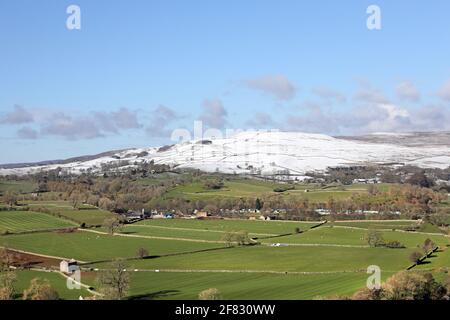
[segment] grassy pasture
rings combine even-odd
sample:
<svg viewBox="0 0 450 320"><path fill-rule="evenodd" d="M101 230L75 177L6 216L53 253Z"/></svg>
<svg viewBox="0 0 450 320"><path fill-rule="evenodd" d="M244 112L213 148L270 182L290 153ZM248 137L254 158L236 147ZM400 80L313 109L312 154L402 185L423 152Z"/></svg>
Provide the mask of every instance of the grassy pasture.
<svg viewBox="0 0 450 320"><path fill-rule="evenodd" d="M427 259L425 263L418 266L414 269L421 270L438 270L442 268L446 268L448 271L450 268L450 247L444 246L438 252L434 253L431 257Z"/></svg>
<svg viewBox="0 0 450 320"><path fill-rule="evenodd" d="M221 241L225 233L226 232L218 231L206 230L196 229L198 230L192 229L187 230L185 229L179 229L167 227L161 227L149 225L141 224L136 224L134 225L128 225L124 227L121 231L121 233L128 234L147 236L159 237L172 238L177 238L197 240L217 241ZM248 234L251 236L256 236L258 235L252 234Z"/></svg>
<svg viewBox="0 0 450 320"><path fill-rule="evenodd" d="M224 246L220 244L203 243L169 240L148 239L123 237L97 234L90 232L79 231L71 233L56 233L52 232L46 233L19 235L12 235L0 237L0 245L7 246L13 249L17 249L27 251L38 254L42 254L67 258L72 258L83 261L95 261L108 259L137 257L138 248L144 248L148 250L151 255L161 255L188 252L219 247Z"/></svg>
<svg viewBox="0 0 450 320"><path fill-rule="evenodd" d="M320 222L304 222L282 221L269 221L247 220L228 220L230 219L216 220L177 219L156 219L152 220L146 220L138 223L135 225L150 226L155 226L171 228L181 228L203 230L220 231L224 232L231 231L246 231L250 233L271 234L278 235L280 234L293 233L297 227L303 230L309 229L310 227L318 224ZM172 234L176 234L176 229L174 229Z"/></svg>
<svg viewBox="0 0 450 320"><path fill-rule="evenodd" d="M152 259L128 261L129 266L134 268L150 270L160 269L177 270L205 270L266 271L289 272L345 272L365 271L369 265L378 265L383 271L397 271L406 268L409 264L408 256L413 251L409 249L361 248L326 247L301 247L297 246L279 247L257 246L255 247L243 247L226 249L207 252L195 253L187 255L164 257ZM108 266L99 263L99 268Z"/></svg>
<svg viewBox="0 0 450 320"><path fill-rule="evenodd" d="M130 299L140 299L173 300L177 299L196 300L199 292L212 287L219 289L224 299L235 300L242 300L251 299L260 300L281 299L285 300L306 299L312 299L319 296L344 295L350 295L365 285L367 275L362 273L321 274L315 275L289 275L267 274L219 273L175 273L133 272L131 276L131 286ZM383 280L387 277L388 273L382 275ZM86 281L93 283L94 277Z"/></svg>
<svg viewBox="0 0 450 320"><path fill-rule="evenodd" d="M68 228L76 226L74 223L46 214L37 212L27 211L0 211L0 233L8 232L13 233L29 231L33 231L53 229Z"/></svg>
<svg viewBox="0 0 450 320"><path fill-rule="evenodd" d="M350 245L367 245L367 236L368 230L358 229L352 229L336 227L323 226L304 233L295 235L280 237L273 239L262 240L262 242L271 243L275 242L293 244L327 244ZM449 243L449 238L439 235L429 235L411 232L383 231L380 233L386 241L398 241L408 248L414 248L421 247L425 240L429 238L434 241L437 245L443 246ZM394 251L398 249L390 249Z"/></svg>
<svg viewBox="0 0 450 320"><path fill-rule="evenodd" d="M36 190L37 188L37 184L33 182L29 181L18 181L0 180L0 194L1 194L7 191L22 193L30 193Z"/></svg>
<svg viewBox="0 0 450 320"><path fill-rule="evenodd" d="M76 222L80 224L84 223L88 225L101 225L106 218L114 217L114 214L110 212L88 205L84 205L79 209L74 209L70 203L66 201L27 201L26 204L31 208L36 207L40 207L49 210L52 214L60 216Z"/></svg>
<svg viewBox="0 0 450 320"><path fill-rule="evenodd" d="M176 198L180 197L191 200L202 200L214 198L253 198L260 197L264 195L280 195L284 197L294 196L309 200L313 202L326 202L331 196L335 199L346 199L355 193L366 193L370 185L362 184L356 184L348 186L336 186L322 187L318 185L308 184L298 184L292 185L293 189L281 193L273 192L276 187L285 187L288 185L268 181L264 181L241 179L234 179L224 182L224 187L218 190L210 190L205 188L202 182L194 182L187 185L181 185L174 188L166 194L165 198ZM379 184L375 186L380 190L384 191L389 189L389 185L385 184Z"/></svg>
<svg viewBox="0 0 450 320"><path fill-rule="evenodd" d="M344 226L361 228L370 229L368 228L377 229L401 229L417 225L417 221L411 220L386 220L372 221L362 220L360 221L337 221L330 223L338 226Z"/></svg>
<svg viewBox="0 0 450 320"><path fill-rule="evenodd" d="M21 299L22 292L30 286L31 279L38 278L45 280L48 280L54 289L59 293L60 299L67 300L78 300L80 296L87 297L92 296L87 290L83 289L77 289L71 290L67 288L66 283L66 279L59 274L51 272L46 272L26 270L17 271L17 281L15 285L15 288L18 294L17 299Z"/></svg>

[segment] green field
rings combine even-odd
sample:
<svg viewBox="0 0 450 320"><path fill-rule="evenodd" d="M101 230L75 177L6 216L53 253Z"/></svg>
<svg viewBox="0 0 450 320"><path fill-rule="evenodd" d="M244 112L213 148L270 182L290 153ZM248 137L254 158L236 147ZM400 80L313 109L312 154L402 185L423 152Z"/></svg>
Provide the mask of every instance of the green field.
<svg viewBox="0 0 450 320"><path fill-rule="evenodd" d="M39 253L52 256L67 258L72 258L83 261L92 261L105 260L117 258L127 258L136 257L139 248L144 248L148 250L151 255L161 255L188 252L216 248L224 245L218 244L169 240L134 238L104 235L88 232L80 231L71 233L46 233L4 236L0 237L0 245L7 246L13 249L17 249L34 253Z"/></svg>
<svg viewBox="0 0 450 320"><path fill-rule="evenodd" d="M321 222L304 222L280 221L236 220L227 219L217 220L207 220L185 219L155 219L140 222L134 225L174 228L181 228L196 230L205 230L226 232L229 231L246 231L250 233L258 234L277 235L281 234L294 233L296 228L300 228L302 230L306 230ZM176 235L177 230L174 229L172 234Z"/></svg>
<svg viewBox="0 0 450 320"><path fill-rule="evenodd" d="M150 259L129 261L128 265L133 268L149 270L161 269L166 270L228 270L250 272L345 272L365 271L369 265L378 265L381 269L389 272L402 270L409 266L408 256L413 251L409 249L363 248L310 247L292 246L282 247L254 246L256 247L245 247L231 248L206 252L195 253L187 255L173 256ZM105 268L106 264L99 264L94 267Z"/></svg>
<svg viewBox="0 0 450 320"><path fill-rule="evenodd" d="M0 234L8 232L9 233L15 233L20 232L44 230L55 229L68 228L76 226L74 223L46 214L37 212L27 211L0 211Z"/></svg>
<svg viewBox="0 0 450 320"><path fill-rule="evenodd" d="M294 235L262 240L262 242L270 243L274 242L292 244L327 244L350 245L355 245L360 246L367 245L367 236L368 230L360 229L351 229L340 227L332 227L324 225L325 226L311 230L301 234ZM442 235L430 235L410 232L388 231L380 231L380 233L386 241L398 241L408 248L415 248L422 245L428 237L438 245L445 245L449 243L449 238L447 238Z"/></svg>
<svg viewBox="0 0 450 320"><path fill-rule="evenodd" d="M83 205L80 209L74 209L70 203L66 201L27 201L23 203L31 207L29 208L38 207L43 208L50 211L53 214L70 220L76 222L80 224L84 223L87 225L101 225L105 219L113 217L114 215L113 213L103 210L97 208L92 206L87 205Z"/></svg>
<svg viewBox="0 0 450 320"><path fill-rule="evenodd" d="M37 184L33 182L29 181L16 181L0 180L0 194L5 192L8 191L22 193L27 193L34 192L37 188Z"/></svg>
<svg viewBox="0 0 450 320"><path fill-rule="evenodd" d="M61 275L56 273L50 272L46 272L26 270L21 270L16 273L17 277L17 281L15 285L15 289L19 296L16 298L20 299L23 291L29 287L31 280L35 278L39 278L43 280L48 280L54 289L59 293L60 299L67 300L78 300L80 296L84 297L88 297L92 295L85 289L75 289L71 290L67 288L66 279Z"/></svg>
<svg viewBox="0 0 450 320"><path fill-rule="evenodd" d="M450 247L443 247L438 251L431 256L425 263L418 266L417 269L422 270L432 270L436 271L442 268L447 268L445 269L450 270Z"/></svg>
<svg viewBox="0 0 450 320"><path fill-rule="evenodd" d="M430 238L443 249L418 266L416 270L430 270L441 275L442 269L450 266L450 238L438 233L432 235L418 232L405 232L401 230L417 223L411 220L381 221L337 221L314 228L319 222L270 221L229 219L209 220L185 219L155 219L124 226L116 236L102 234L103 228L73 232L38 232L26 234L13 234L0 236L0 245L33 253L65 258L73 258L88 263L82 267L90 272L83 272L82 282L95 287L99 269L109 268L109 261L118 258L125 258L131 277L130 299L196 299L200 291L213 287L219 289L225 299L310 299L340 295L350 295L365 285L367 266L376 265L381 268L383 279L410 266L409 255L421 247L425 239ZM84 204L80 211L72 208L68 201L28 201L26 205L51 211L52 215L28 211L0 211L0 231L6 230L10 232L37 231L51 228L72 227L84 222L88 224L101 224L105 218L114 214ZM22 290L29 285L29 281L37 276L48 279L64 299L78 299L81 291L70 291L65 288L65 279L58 274L33 271L20 271L18 287ZM221 241L224 233L246 231L250 237L258 238L260 245L228 247ZM407 247L402 249L369 248L367 242L368 229L377 229L386 241L399 241ZM148 250L150 257L145 259L137 259L139 248ZM265 182L253 183L254 190L267 187ZM81 290L83 296L89 295L86 291ZM432 231L428 225L422 229ZM295 233L298 227L303 233Z"/></svg>
<svg viewBox="0 0 450 320"><path fill-rule="evenodd" d="M130 299L150 299L173 300L178 299L197 300L199 292L212 287L219 289L224 299L235 300L244 300L253 299L257 300L284 299L310 299L335 295L350 295L365 285L367 276L363 273L345 273L333 274L299 275L257 274L233 273L196 273L134 272L131 276L131 286ZM89 283L95 284L94 278L85 280ZM386 279L390 274L383 273L381 278Z"/></svg>
<svg viewBox="0 0 450 320"><path fill-rule="evenodd" d="M136 224L125 226L120 232L124 234L129 234L146 236L167 238L190 239L195 240L218 241L222 241L225 232L221 231L205 230L198 229L198 230L191 229L189 230L177 228L167 227L163 227L141 224ZM250 237L257 237L259 234L249 234Z"/></svg>
<svg viewBox="0 0 450 320"><path fill-rule="evenodd" d="M325 202L331 197L335 199L346 199L355 193L366 193L370 185L362 184L357 184L349 186L327 186L323 187L318 185L310 184L299 184L289 185L267 181L263 181L244 179L233 179L224 181L224 187L218 190L210 190L205 188L203 182L195 182L185 185L181 185L174 188L164 196L167 198L182 198L190 200L204 200L214 198L252 198L261 197L264 195L281 195L284 197L294 196L309 200L313 202ZM388 184L379 184L375 186L380 190L383 191L390 189ZM293 189L280 193L274 192L274 189L279 187L284 188L289 187Z"/></svg>
<svg viewBox="0 0 450 320"><path fill-rule="evenodd" d="M418 221L412 220L381 220L377 221L369 220L371 221L362 220L360 221L338 221L330 223L337 226L344 226L369 229L367 228L378 229L403 229L409 227L416 226Z"/></svg>

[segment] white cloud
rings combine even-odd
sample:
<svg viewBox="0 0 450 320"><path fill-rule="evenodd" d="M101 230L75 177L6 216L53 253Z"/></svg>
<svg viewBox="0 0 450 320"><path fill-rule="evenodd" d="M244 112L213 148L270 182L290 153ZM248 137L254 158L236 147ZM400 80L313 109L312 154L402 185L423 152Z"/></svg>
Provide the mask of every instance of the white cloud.
<svg viewBox="0 0 450 320"><path fill-rule="evenodd" d="M336 112L319 105L311 106L304 115L291 114L286 117L284 130L295 130L309 132L317 132L331 134L361 134L375 132L403 132L426 131L446 131L450 130L450 109L443 106L423 106L419 108L407 108L390 103L385 104L366 104L354 108L347 112Z"/></svg>

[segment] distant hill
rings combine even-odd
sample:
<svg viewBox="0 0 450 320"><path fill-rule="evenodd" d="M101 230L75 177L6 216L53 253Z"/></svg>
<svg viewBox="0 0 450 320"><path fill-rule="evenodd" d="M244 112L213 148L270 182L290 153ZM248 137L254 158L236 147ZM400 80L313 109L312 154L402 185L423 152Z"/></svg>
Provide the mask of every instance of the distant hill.
<svg viewBox="0 0 450 320"><path fill-rule="evenodd" d="M62 160L25 164L12 164L0 166L0 175L23 174L54 169L59 167L68 172L76 174L85 171L100 172L102 167L109 166L116 170L121 167L128 168L146 163L163 164L176 168L188 168L197 169L207 172L219 172L231 174L253 174L270 176L277 175L296 175L300 177L308 172L325 171L330 167L349 166L361 166L370 164L387 165L411 165L427 168L446 168L450 166L450 133L413 133L403 134L381 133L362 136L347 137L333 137L325 135L294 132L252 132L241 132L228 139L203 139L157 148L142 148L107 152L92 156L86 156Z"/></svg>

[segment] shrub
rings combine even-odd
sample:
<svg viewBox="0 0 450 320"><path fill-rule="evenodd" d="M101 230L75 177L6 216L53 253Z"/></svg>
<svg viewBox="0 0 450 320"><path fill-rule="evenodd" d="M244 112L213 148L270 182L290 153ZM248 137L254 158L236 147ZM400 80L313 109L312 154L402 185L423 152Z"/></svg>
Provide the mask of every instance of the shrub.
<svg viewBox="0 0 450 320"><path fill-rule="evenodd" d="M222 299L221 294L219 290L215 288L210 288L199 293L199 297L198 295L199 300L220 300Z"/></svg>
<svg viewBox="0 0 450 320"><path fill-rule="evenodd" d="M390 241L385 244L386 247L389 248L405 248L405 246L401 243L399 241L393 240L395 241Z"/></svg>
<svg viewBox="0 0 450 320"><path fill-rule="evenodd" d="M419 264L420 263L422 258L422 254L418 251L415 251L411 253L409 257L409 260L413 263Z"/></svg>
<svg viewBox="0 0 450 320"><path fill-rule="evenodd" d="M142 259L144 259L144 258L149 256L149 253L147 249L143 248L139 248L137 254L138 257Z"/></svg>
<svg viewBox="0 0 450 320"><path fill-rule="evenodd" d="M379 232L375 230L369 230L367 236L367 240L368 244L372 247L378 247L385 246L386 243L385 242L380 232Z"/></svg>
<svg viewBox="0 0 450 320"><path fill-rule="evenodd" d="M48 280L44 280L36 278L31 281L30 287L23 292L23 300L59 300L59 296L57 292L50 284Z"/></svg>

